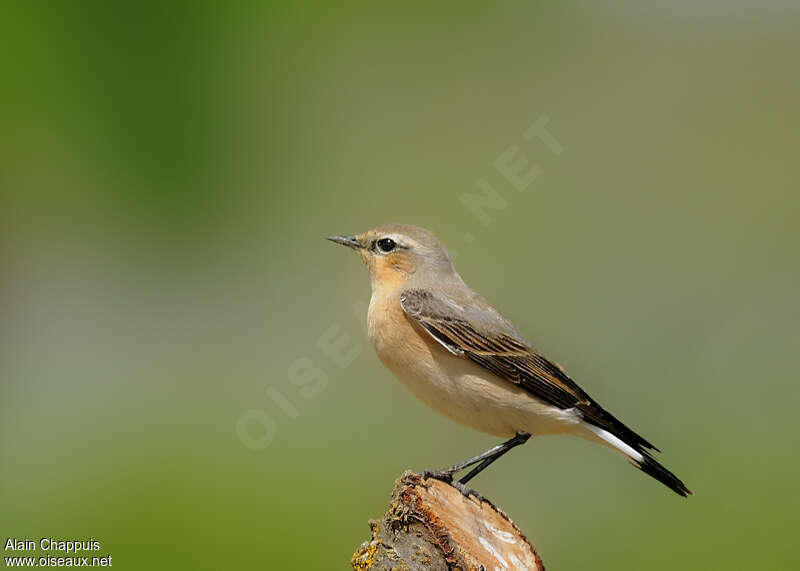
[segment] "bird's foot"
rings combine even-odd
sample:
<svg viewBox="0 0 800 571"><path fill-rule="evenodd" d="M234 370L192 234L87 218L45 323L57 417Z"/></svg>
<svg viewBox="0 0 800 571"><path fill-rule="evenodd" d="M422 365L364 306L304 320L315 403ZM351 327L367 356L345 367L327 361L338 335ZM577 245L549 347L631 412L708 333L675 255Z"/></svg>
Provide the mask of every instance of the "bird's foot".
<svg viewBox="0 0 800 571"><path fill-rule="evenodd" d="M425 470L420 473L423 479L429 478L441 481L448 484L460 492L464 497L469 498L471 495L480 501L484 499L479 493L465 484L458 480L454 480L454 472L447 469L441 470Z"/></svg>
<svg viewBox="0 0 800 571"><path fill-rule="evenodd" d="M422 478L426 479L430 478L445 482L452 485L453 481L454 472L444 469L446 470L423 470L421 474Z"/></svg>
<svg viewBox="0 0 800 571"><path fill-rule="evenodd" d="M450 485L459 491L464 497L468 499L473 495L479 502L485 499L478 492L473 489L468 487L460 481L455 481L450 483Z"/></svg>

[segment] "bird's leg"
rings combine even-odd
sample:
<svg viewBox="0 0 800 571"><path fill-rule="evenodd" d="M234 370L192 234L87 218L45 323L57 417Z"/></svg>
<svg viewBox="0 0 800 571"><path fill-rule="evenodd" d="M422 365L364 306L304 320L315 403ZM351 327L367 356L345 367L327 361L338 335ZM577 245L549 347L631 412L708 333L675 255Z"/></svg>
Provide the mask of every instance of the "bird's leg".
<svg viewBox="0 0 800 571"><path fill-rule="evenodd" d="M511 439L501 445L503 449L498 451L494 454L489 456L484 459L474 468L464 476L458 480L459 484L464 485L491 464L513 448L526 442L530 437L530 433L519 432Z"/></svg>
<svg viewBox="0 0 800 571"><path fill-rule="evenodd" d="M475 476L508 451L517 446L524 443L530 438L530 434L525 432L518 432L515 436L505 442L495 446L482 453L475 456L465 461L441 470L427 471L422 472L423 477L429 477L445 481L451 483L455 473L475 464L480 464L458 481L462 486Z"/></svg>

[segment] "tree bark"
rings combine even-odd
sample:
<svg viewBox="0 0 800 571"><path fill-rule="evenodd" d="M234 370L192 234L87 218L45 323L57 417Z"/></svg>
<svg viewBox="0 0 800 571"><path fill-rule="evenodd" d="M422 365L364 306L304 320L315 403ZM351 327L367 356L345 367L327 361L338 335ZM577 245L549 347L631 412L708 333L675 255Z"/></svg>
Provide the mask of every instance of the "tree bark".
<svg viewBox="0 0 800 571"><path fill-rule="evenodd" d="M351 563L355 571L423 570L427 571L544 570L544 565L534 548L507 515L485 498L466 497L459 491L446 483L432 479L424 479L418 474L406 472L396 481L388 511L380 520L370 520L371 539L360 545L354 554Z"/></svg>

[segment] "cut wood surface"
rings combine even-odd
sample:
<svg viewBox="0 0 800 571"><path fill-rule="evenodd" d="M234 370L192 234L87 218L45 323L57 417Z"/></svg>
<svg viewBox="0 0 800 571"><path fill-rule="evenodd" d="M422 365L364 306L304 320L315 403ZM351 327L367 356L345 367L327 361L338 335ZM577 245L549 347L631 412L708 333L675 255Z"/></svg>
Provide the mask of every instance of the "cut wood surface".
<svg viewBox="0 0 800 571"><path fill-rule="evenodd" d="M544 566L536 551L523 534L505 513L484 498L466 497L459 491L446 483L432 479L424 479L418 474L406 472L396 481L388 511L380 520L370 520L372 537L358 548L352 558L352 566L356 571L421 570L493 571L498 570L543 570Z"/></svg>

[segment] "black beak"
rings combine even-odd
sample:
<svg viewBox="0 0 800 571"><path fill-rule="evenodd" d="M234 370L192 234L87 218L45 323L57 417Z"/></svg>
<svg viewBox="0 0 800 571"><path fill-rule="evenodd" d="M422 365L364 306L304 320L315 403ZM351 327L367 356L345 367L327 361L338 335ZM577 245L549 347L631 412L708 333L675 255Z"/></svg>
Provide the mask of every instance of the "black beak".
<svg viewBox="0 0 800 571"><path fill-rule="evenodd" d="M326 239L336 243L344 245L354 249L360 249L363 247L354 236L339 236L334 235L330 236L327 236Z"/></svg>

